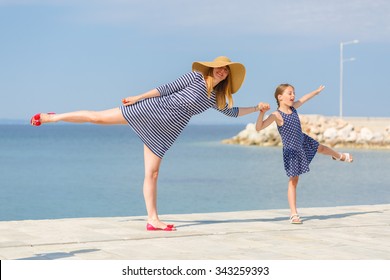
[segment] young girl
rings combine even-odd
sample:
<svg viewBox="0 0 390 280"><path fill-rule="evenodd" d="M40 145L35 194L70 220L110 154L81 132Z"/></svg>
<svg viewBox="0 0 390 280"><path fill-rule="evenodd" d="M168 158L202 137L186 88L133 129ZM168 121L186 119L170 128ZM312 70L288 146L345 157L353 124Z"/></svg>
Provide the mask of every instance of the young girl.
<svg viewBox="0 0 390 280"><path fill-rule="evenodd" d="M278 130L281 136L283 145L283 151L284 167L289 178L288 189L288 200L291 212L290 218L290 222L294 224L302 224L302 222L296 208L296 188L298 183L299 175L310 171L309 164L317 152L327 155L332 156L333 159L352 163L353 159L349 153L340 153L330 148L319 143L315 140L302 132L301 125L296 109L321 92L325 86L321 86L317 89L303 96L297 101L295 101L295 90L293 86L289 84L281 84L276 89L275 96L278 106L278 110L269 115L264 121L263 119L266 111L270 110L270 105L262 102L258 105L260 112L256 124L256 130L259 131L269 126L271 123L276 122Z"/></svg>

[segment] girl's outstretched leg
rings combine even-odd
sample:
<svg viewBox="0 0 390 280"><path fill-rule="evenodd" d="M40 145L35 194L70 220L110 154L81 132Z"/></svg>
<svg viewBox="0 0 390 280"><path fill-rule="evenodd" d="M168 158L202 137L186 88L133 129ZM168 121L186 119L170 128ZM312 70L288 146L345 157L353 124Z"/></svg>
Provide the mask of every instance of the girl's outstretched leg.
<svg viewBox="0 0 390 280"><path fill-rule="evenodd" d="M291 213L290 216L290 222L295 224L299 224L302 223L298 214L298 212L296 206L296 189L298 184L299 176L289 177L288 190L288 201L290 208Z"/></svg>
<svg viewBox="0 0 390 280"><path fill-rule="evenodd" d="M145 174L143 190L144 194L145 203L148 216L148 221L147 230L165 230L170 231L175 229L172 225L168 225L159 220L157 209L157 184L159 171L161 162L161 158L156 155L144 144L144 158Z"/></svg>
<svg viewBox="0 0 390 280"><path fill-rule="evenodd" d="M331 156L333 159L342 161L351 162L353 161L353 158L351 154L347 153L340 153L324 145L320 144L318 147L317 152L322 154Z"/></svg>
<svg viewBox="0 0 390 280"><path fill-rule="evenodd" d="M122 113L119 107L107 110L101 111L78 111L60 114L47 114L43 113L39 114L39 120L41 124L46 123L64 121L62 122L81 123L89 123L105 125L124 124L128 124Z"/></svg>

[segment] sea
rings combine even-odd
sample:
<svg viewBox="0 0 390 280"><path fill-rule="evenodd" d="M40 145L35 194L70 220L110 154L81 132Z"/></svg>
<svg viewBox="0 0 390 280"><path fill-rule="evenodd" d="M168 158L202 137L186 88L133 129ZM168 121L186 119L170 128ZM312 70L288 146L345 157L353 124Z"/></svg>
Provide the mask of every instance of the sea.
<svg viewBox="0 0 390 280"><path fill-rule="evenodd" d="M36 127L24 124L1 124L0 129L0 221L71 218L127 216L146 216L142 190L144 168L143 161L143 144L129 126L98 126L87 124L52 124ZM159 214L177 214L223 212L269 209L285 209L288 216L287 189L288 179L284 172L281 147L266 147L231 145L223 144L221 140L233 137L246 127L242 124L224 125L207 125L189 124L164 158L161 166L158 185L158 204ZM300 176L297 194L298 209L304 207L324 207L354 205L390 204L390 150L360 150L346 149L355 156L352 164L335 161L329 157L317 154L311 164L309 172Z"/></svg>

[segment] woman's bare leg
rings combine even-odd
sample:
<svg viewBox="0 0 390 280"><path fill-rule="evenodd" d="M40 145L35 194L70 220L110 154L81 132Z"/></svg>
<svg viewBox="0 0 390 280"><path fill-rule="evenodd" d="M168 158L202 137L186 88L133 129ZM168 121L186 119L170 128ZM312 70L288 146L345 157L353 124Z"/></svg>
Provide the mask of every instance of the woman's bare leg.
<svg viewBox="0 0 390 280"><path fill-rule="evenodd" d="M124 118L120 108L114 108L109 110L99 111L78 111L66 113L58 114L46 114L44 113L40 114L41 123L59 122L59 121L75 123L89 123L105 125L123 124L127 124L126 118Z"/></svg>
<svg viewBox="0 0 390 280"><path fill-rule="evenodd" d="M144 194L145 203L147 211L148 217L148 223L154 226L154 227L163 229L167 227L166 223L161 222L158 216L157 205L157 184L160 166L161 162L161 158L156 155L144 144L144 158L145 174L143 190Z"/></svg>

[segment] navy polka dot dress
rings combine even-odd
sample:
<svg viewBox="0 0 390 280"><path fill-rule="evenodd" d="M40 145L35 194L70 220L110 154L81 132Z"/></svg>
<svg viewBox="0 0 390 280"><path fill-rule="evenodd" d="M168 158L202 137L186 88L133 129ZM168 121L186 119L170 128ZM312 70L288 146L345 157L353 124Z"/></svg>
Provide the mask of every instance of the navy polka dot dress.
<svg viewBox="0 0 390 280"><path fill-rule="evenodd" d="M309 166L317 151L319 143L315 140L302 132L301 125L298 114L295 108L291 106L292 114L286 114L279 110L278 111L281 115L283 119L283 126L278 126L278 130L281 136L283 145L283 152L284 166L287 176L294 177L310 171Z"/></svg>

